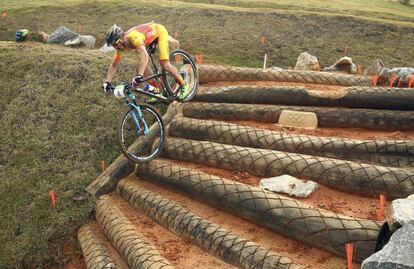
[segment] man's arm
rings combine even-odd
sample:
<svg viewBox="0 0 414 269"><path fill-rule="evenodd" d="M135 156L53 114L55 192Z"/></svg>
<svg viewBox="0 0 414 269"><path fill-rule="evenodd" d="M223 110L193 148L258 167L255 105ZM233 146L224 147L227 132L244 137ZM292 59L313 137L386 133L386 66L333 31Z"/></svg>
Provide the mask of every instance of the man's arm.
<svg viewBox="0 0 414 269"><path fill-rule="evenodd" d="M144 45L143 45L136 47L136 49L139 54L139 62L138 71L137 75L143 75L149 60L149 56L147 51Z"/></svg>
<svg viewBox="0 0 414 269"><path fill-rule="evenodd" d="M109 67L107 76L106 81L107 82L111 82L117 70L117 68L121 60L120 54L119 56L118 53L116 53Z"/></svg>

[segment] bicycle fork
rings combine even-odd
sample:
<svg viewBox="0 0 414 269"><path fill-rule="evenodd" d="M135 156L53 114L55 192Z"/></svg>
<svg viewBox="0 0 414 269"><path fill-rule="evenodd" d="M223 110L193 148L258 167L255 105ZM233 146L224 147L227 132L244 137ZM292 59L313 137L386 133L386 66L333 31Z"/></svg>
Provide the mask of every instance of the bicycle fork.
<svg viewBox="0 0 414 269"><path fill-rule="evenodd" d="M132 112L132 117L137 127L137 135L139 136L142 131L144 132L144 135L146 135L149 133L149 129L147 124L142 114L140 107L137 105L129 103L129 105L133 107L134 108ZM144 128L141 128L140 122L142 122L144 126Z"/></svg>

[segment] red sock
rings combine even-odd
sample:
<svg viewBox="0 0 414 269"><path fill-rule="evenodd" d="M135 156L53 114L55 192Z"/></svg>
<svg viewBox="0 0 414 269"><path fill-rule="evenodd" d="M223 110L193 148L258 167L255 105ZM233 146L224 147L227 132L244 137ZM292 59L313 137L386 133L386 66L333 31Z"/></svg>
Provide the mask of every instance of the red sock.
<svg viewBox="0 0 414 269"><path fill-rule="evenodd" d="M152 80L148 83L152 86L158 88L158 86L155 80Z"/></svg>

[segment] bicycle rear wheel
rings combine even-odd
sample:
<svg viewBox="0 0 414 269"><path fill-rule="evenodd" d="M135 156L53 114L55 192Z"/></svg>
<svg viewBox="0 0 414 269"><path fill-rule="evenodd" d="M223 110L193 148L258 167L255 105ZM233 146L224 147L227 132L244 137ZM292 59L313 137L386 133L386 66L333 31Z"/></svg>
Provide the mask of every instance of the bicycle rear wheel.
<svg viewBox="0 0 414 269"><path fill-rule="evenodd" d="M156 110L147 104L139 104L138 106L141 113L141 116L138 110L130 106L121 116L118 127L118 139L120 148L124 155L130 160L137 163L146 163L158 156L161 152L164 144L165 136L164 126L162 118Z"/></svg>
<svg viewBox="0 0 414 269"><path fill-rule="evenodd" d="M197 68L193 60L188 53L182 50L174 50L170 55L170 63L176 67L182 77L186 82L189 87L186 95L182 97L178 97L177 101L186 102L192 100L194 97L198 88L199 80ZM178 83L175 81L174 77L168 74L164 78L164 85L169 88L172 92L176 92L179 87Z"/></svg>

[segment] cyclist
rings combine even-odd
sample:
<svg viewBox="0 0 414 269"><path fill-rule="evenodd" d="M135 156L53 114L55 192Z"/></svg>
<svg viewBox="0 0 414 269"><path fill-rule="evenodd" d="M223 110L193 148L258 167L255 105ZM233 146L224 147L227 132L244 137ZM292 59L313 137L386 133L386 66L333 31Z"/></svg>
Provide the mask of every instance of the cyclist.
<svg viewBox="0 0 414 269"><path fill-rule="evenodd" d="M188 94L189 86L180 75L177 69L170 63L169 58L168 33L166 29L163 25L155 23L148 23L133 27L124 33L121 28L115 24L107 31L106 38L106 44L109 46L113 46L116 50L112 61L109 67L106 80L103 87L105 93L111 91L112 87L111 82L116 72L121 59L122 53L125 50L135 50L140 54L139 63L137 74L132 81L132 86L135 88L138 84L143 82L145 73L146 76L151 75L151 70L148 64L149 62L149 56L146 48L156 40L158 43L159 61L162 68L174 77L180 88L180 97L183 98Z"/></svg>

